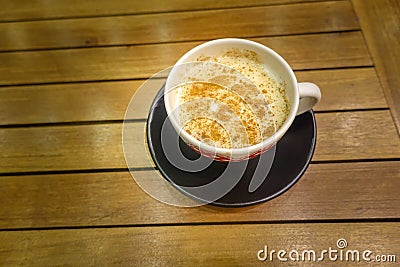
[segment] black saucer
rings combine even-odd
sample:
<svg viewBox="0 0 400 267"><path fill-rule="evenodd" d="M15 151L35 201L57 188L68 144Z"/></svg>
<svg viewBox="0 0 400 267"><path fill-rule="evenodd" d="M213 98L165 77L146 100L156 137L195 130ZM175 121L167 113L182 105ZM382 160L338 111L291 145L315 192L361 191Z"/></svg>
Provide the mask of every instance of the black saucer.
<svg viewBox="0 0 400 267"><path fill-rule="evenodd" d="M164 136L169 144L175 142L179 139L179 146L182 153L188 160L204 159L209 160L195 152L180 139L168 119L164 105L164 86L157 95L151 107L147 122L147 139L150 153L157 167L162 174L172 185L185 194L200 201L220 206L237 207L255 204L269 200L283 193L298 181L308 167L314 151L316 140L316 126L314 114L311 110L296 117L290 128L270 153L276 152L272 162L268 155L269 151L255 158L241 162L234 162L229 165L233 170L228 178L227 182L234 180L238 181L230 191L218 199L209 199L208 192L218 190L218 188L208 189L204 191L191 191L190 188L194 188L214 182L228 166L227 162L212 161L210 165L203 170L194 172L190 171L185 171L171 164L167 158L161 143L161 129L164 124ZM270 171L266 170L263 175L263 181L254 192L249 192L249 184L259 163L263 166L271 165ZM243 176L240 171L241 167L244 171ZM223 185L216 183L216 187Z"/></svg>

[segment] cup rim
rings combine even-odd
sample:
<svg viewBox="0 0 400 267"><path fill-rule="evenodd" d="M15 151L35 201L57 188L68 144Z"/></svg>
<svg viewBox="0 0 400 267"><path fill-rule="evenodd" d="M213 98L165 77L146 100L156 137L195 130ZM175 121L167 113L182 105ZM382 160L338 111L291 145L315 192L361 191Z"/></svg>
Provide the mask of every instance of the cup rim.
<svg viewBox="0 0 400 267"><path fill-rule="evenodd" d="M175 64L172 68L167 78L165 86L164 97L164 101L167 115L178 134L187 142L202 150L208 151L215 155L220 155L229 156L230 158L245 157L266 149L267 148L275 144L287 131L294 120L298 109L299 101L298 83L295 75L289 64L276 52L270 48L262 44L250 40L238 38L224 38L220 39L217 39L203 43L193 48L184 54ZM271 136L265 139L261 142L250 146L239 148L224 148L212 146L198 140L184 130L182 126L179 125L175 117L174 118L168 95L170 87L171 79L174 73L176 66L186 63L195 62L186 60L194 54L211 45L224 44L228 47L234 43L248 46L251 51L251 47L255 47L271 55L279 61L291 78L291 82L293 85L294 95L291 105L290 112L283 125Z"/></svg>

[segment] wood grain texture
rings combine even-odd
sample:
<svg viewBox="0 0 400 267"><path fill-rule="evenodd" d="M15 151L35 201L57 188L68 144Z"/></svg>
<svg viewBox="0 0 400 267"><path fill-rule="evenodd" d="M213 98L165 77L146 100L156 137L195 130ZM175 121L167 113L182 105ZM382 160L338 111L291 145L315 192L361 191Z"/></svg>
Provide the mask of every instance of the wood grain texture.
<svg viewBox="0 0 400 267"><path fill-rule="evenodd" d="M172 206L159 202L148 195L137 185L128 172L111 172L107 173L42 175L1 177L0 190L0 201L2 205L0 212L0 229L79 226L132 225L178 223L235 222L275 221L300 220L361 219L372 218L400 218L400 197L398 190L400 183L400 161L387 162L320 164L311 164L302 178L288 191L275 199L255 206L240 208L222 208L208 205L194 208L183 208ZM143 171L139 174L146 179L162 179L153 171ZM160 188L158 194L163 194L164 188Z"/></svg>
<svg viewBox="0 0 400 267"><path fill-rule="evenodd" d="M60 265L99 266L238 266L263 266L271 264L277 266L302 266L316 263L308 260L296 262L291 261L285 262L279 261L275 254L273 260L261 262L257 258L257 252L266 246L277 251L282 249L287 251L296 250L302 254L304 250L314 250L319 257L324 249L338 249L336 244L338 239L343 238L347 241L348 247L342 250L345 258L348 250L358 250L361 254L359 262L341 260L331 261L326 253L322 264L330 266L343 266L351 264L357 264L382 267L381 263L368 263L362 260L362 254L364 250L371 250L371 258L380 255L397 255L397 261L400 250L398 241L400 237L400 225L396 223L359 223L325 224L314 224L275 224L194 226L93 229L83 229L40 231L0 232L0 238L4 241L0 245L0 258L2 265L9 266L21 265L36 266ZM385 263L389 266L396 263Z"/></svg>
<svg viewBox="0 0 400 267"><path fill-rule="evenodd" d="M46 127L18 128L8 128L0 129L0 167L1 173L45 171L120 168L126 168L122 146L122 124L118 123L108 124L81 125ZM400 141L388 110L381 111L371 111L339 113L328 113L316 114L317 124L318 129L316 150L313 159L315 161L375 159L394 158L400 158ZM132 148L128 155L136 165L129 168L149 167L150 165L145 144L145 123L139 122L137 123L128 123L130 132L127 136L126 141Z"/></svg>
<svg viewBox="0 0 400 267"><path fill-rule="evenodd" d="M370 250L375 254L396 255L399 262L400 214L400 139L395 127L399 125L399 69L397 65L400 4L394 0L370 1L331 1L307 0L223 0L219 1L163 0L134 1L24 0L16 1L0 0L0 210L0 266L71 266L227 266L284 265L275 258L273 262L258 262L256 253L266 245L271 249L335 249L338 238L346 238L349 249ZM268 202L249 207L229 209L207 205L195 208L181 208L167 205L150 197L135 183L126 167L122 150L122 118L128 102L143 80L157 72L174 64L178 58L201 41L231 36L250 38L271 47L282 55L295 70L300 81L312 81L322 86L323 100L315 110L332 112L316 114L318 131L317 145L313 161L302 178L286 193ZM132 158L146 182L155 180L165 181L147 160L144 142L144 119L147 113L147 102L153 100L148 91L140 97L134 116L138 121L129 123L134 128L128 139L135 149L128 156ZM388 103L384 99L377 75L385 91ZM62 122L66 125L31 125ZM158 89L164 80L158 80L153 89ZM327 265L336 266L341 263L326 261ZM388 107L392 110L367 110ZM353 7L361 22L361 31Z"/></svg>
<svg viewBox="0 0 400 267"><path fill-rule="evenodd" d="M48 83L109 80L122 79L147 78L160 71L171 66L186 52L200 43L196 42L186 42L184 43L175 43L148 45L140 45L121 47L66 49L62 50L0 53L0 85L6 85ZM298 70L324 68L371 66L372 64L362 36L360 32L348 32L344 33L335 33L271 37L265 38L252 38L252 40L265 44L278 52L286 59L293 69Z"/></svg>
<svg viewBox="0 0 400 267"><path fill-rule="evenodd" d="M400 2L396 0L369 1L353 0L353 4L359 18L366 41L371 54L388 102L392 112L393 117L400 135L400 79L399 75L400 71L399 61L400 57Z"/></svg>
<svg viewBox="0 0 400 267"><path fill-rule="evenodd" d="M380 108L387 108L388 106L385 100L382 89L379 83L375 70L372 68L365 68L361 69L346 69L342 70L338 69L331 70L301 71L295 73L299 82L303 82L310 81L317 84L320 87L322 96L320 103L313 109L316 111L340 110L357 109Z"/></svg>
<svg viewBox="0 0 400 267"><path fill-rule="evenodd" d="M122 120L129 102L137 90L144 84L145 80L131 81L87 83L5 87L0 89L0 125L39 123L74 122L110 120ZM322 70L314 71L296 71L296 76L300 82L311 81L319 85L323 96L321 101L314 110L321 111L357 109L386 108L388 107L375 72L373 68ZM155 90L146 90L138 102L135 118L146 119L155 92L161 87L165 79L153 80Z"/></svg>
<svg viewBox="0 0 400 267"><path fill-rule="evenodd" d="M16 2L5 0L0 0L0 5L2 8L0 11L0 21L10 21L37 20L76 17L91 17L130 14L134 14L163 12L210 9L239 7L295 3L302 2L316 2L322 0L248 0L244 1L240 0L222 0L218 1L208 0L197 1L185 0L169 0L168 2L161 0L133 1L127 0L110 1L106 0L91 0L87 1L73 0L61 0L48 2L41 0L21 0Z"/></svg>
<svg viewBox="0 0 400 267"><path fill-rule="evenodd" d="M104 168L126 168L122 147L122 124L103 124L99 125L66 126L5 129L0 130L1 163L0 168L2 172L54 170ZM145 146L144 145L144 123L136 123L134 135L130 135L133 143L137 149L134 154L140 159L142 159L141 164L147 162Z"/></svg>
<svg viewBox="0 0 400 267"><path fill-rule="evenodd" d="M359 29L355 14L349 2L332 2L304 3L299 4L233 9L213 10L155 14L112 17L88 18L52 21L40 21L13 23L0 23L0 36L6 36L0 44L0 51L28 50L35 49L83 47L114 45L124 45L217 39L225 37L239 37L243 38L250 37L337 31L355 30ZM309 10L313 10L314 16L309 16Z"/></svg>
<svg viewBox="0 0 400 267"><path fill-rule="evenodd" d="M135 81L105 82L93 83L61 84L29 86L5 87L0 89L0 118L1 124L9 124L40 123L92 121L111 120L123 120L125 112L131 99L139 88L145 83L145 80L137 80ZM154 98L154 92L146 91L146 95L148 99L142 99L138 100L140 104L136 113L138 118L143 119L147 117L152 95ZM160 79L151 81L158 92L167 79Z"/></svg>
<svg viewBox="0 0 400 267"><path fill-rule="evenodd" d="M317 144L313 160L332 160L355 159L360 159L379 158L391 155L397 159L400 154L400 139L396 132L396 130L391 118L389 111L372 111L370 112L334 113L335 114L317 114L317 140Z"/></svg>

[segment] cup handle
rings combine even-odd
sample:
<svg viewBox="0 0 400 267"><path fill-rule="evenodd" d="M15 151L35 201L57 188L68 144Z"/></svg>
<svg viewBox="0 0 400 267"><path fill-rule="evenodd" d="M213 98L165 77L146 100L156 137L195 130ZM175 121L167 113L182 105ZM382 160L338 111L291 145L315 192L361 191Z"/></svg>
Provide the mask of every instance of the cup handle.
<svg viewBox="0 0 400 267"><path fill-rule="evenodd" d="M320 101L321 97L321 93L319 87L315 84L307 82L301 82L303 83L298 83L299 95L299 103L298 110L296 115L299 115L311 109Z"/></svg>

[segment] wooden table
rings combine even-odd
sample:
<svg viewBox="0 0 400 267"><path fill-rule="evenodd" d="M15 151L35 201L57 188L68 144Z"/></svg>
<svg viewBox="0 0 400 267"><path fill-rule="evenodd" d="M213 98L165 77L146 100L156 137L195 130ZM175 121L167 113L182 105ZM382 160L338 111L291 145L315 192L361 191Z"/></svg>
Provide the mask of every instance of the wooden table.
<svg viewBox="0 0 400 267"><path fill-rule="evenodd" d="M400 141L399 137L400 99L400 6L397 0L320 1L316 0L243 0L203 1L180 0L112 1L100 0L18 1L0 0L0 235L0 266L43 266L56 265L79 266L215 266L296 265L317 264L309 261L280 261L275 253L273 260L260 261L256 254L267 245L270 250L309 250L338 249L337 240L344 237L350 250L371 250L373 257L395 255L397 263L375 262L376 266L398 266L400 259ZM237 37L251 39L273 48L285 58L294 69L299 81L311 81L319 84L324 98L315 109L318 133L316 150L311 164L303 177L286 193L268 202L243 208L225 208L209 205L193 208L173 207L157 201L142 191L131 177L124 159L121 139L124 114L129 101L139 86L151 75L171 65L189 49L205 41L223 37ZM136 169L145 172L153 172L138 141ZM146 112L139 113L135 122L140 136L146 119ZM334 266L356 263L337 260L333 261L326 257L323 262ZM360 267L368 264L361 259Z"/></svg>

